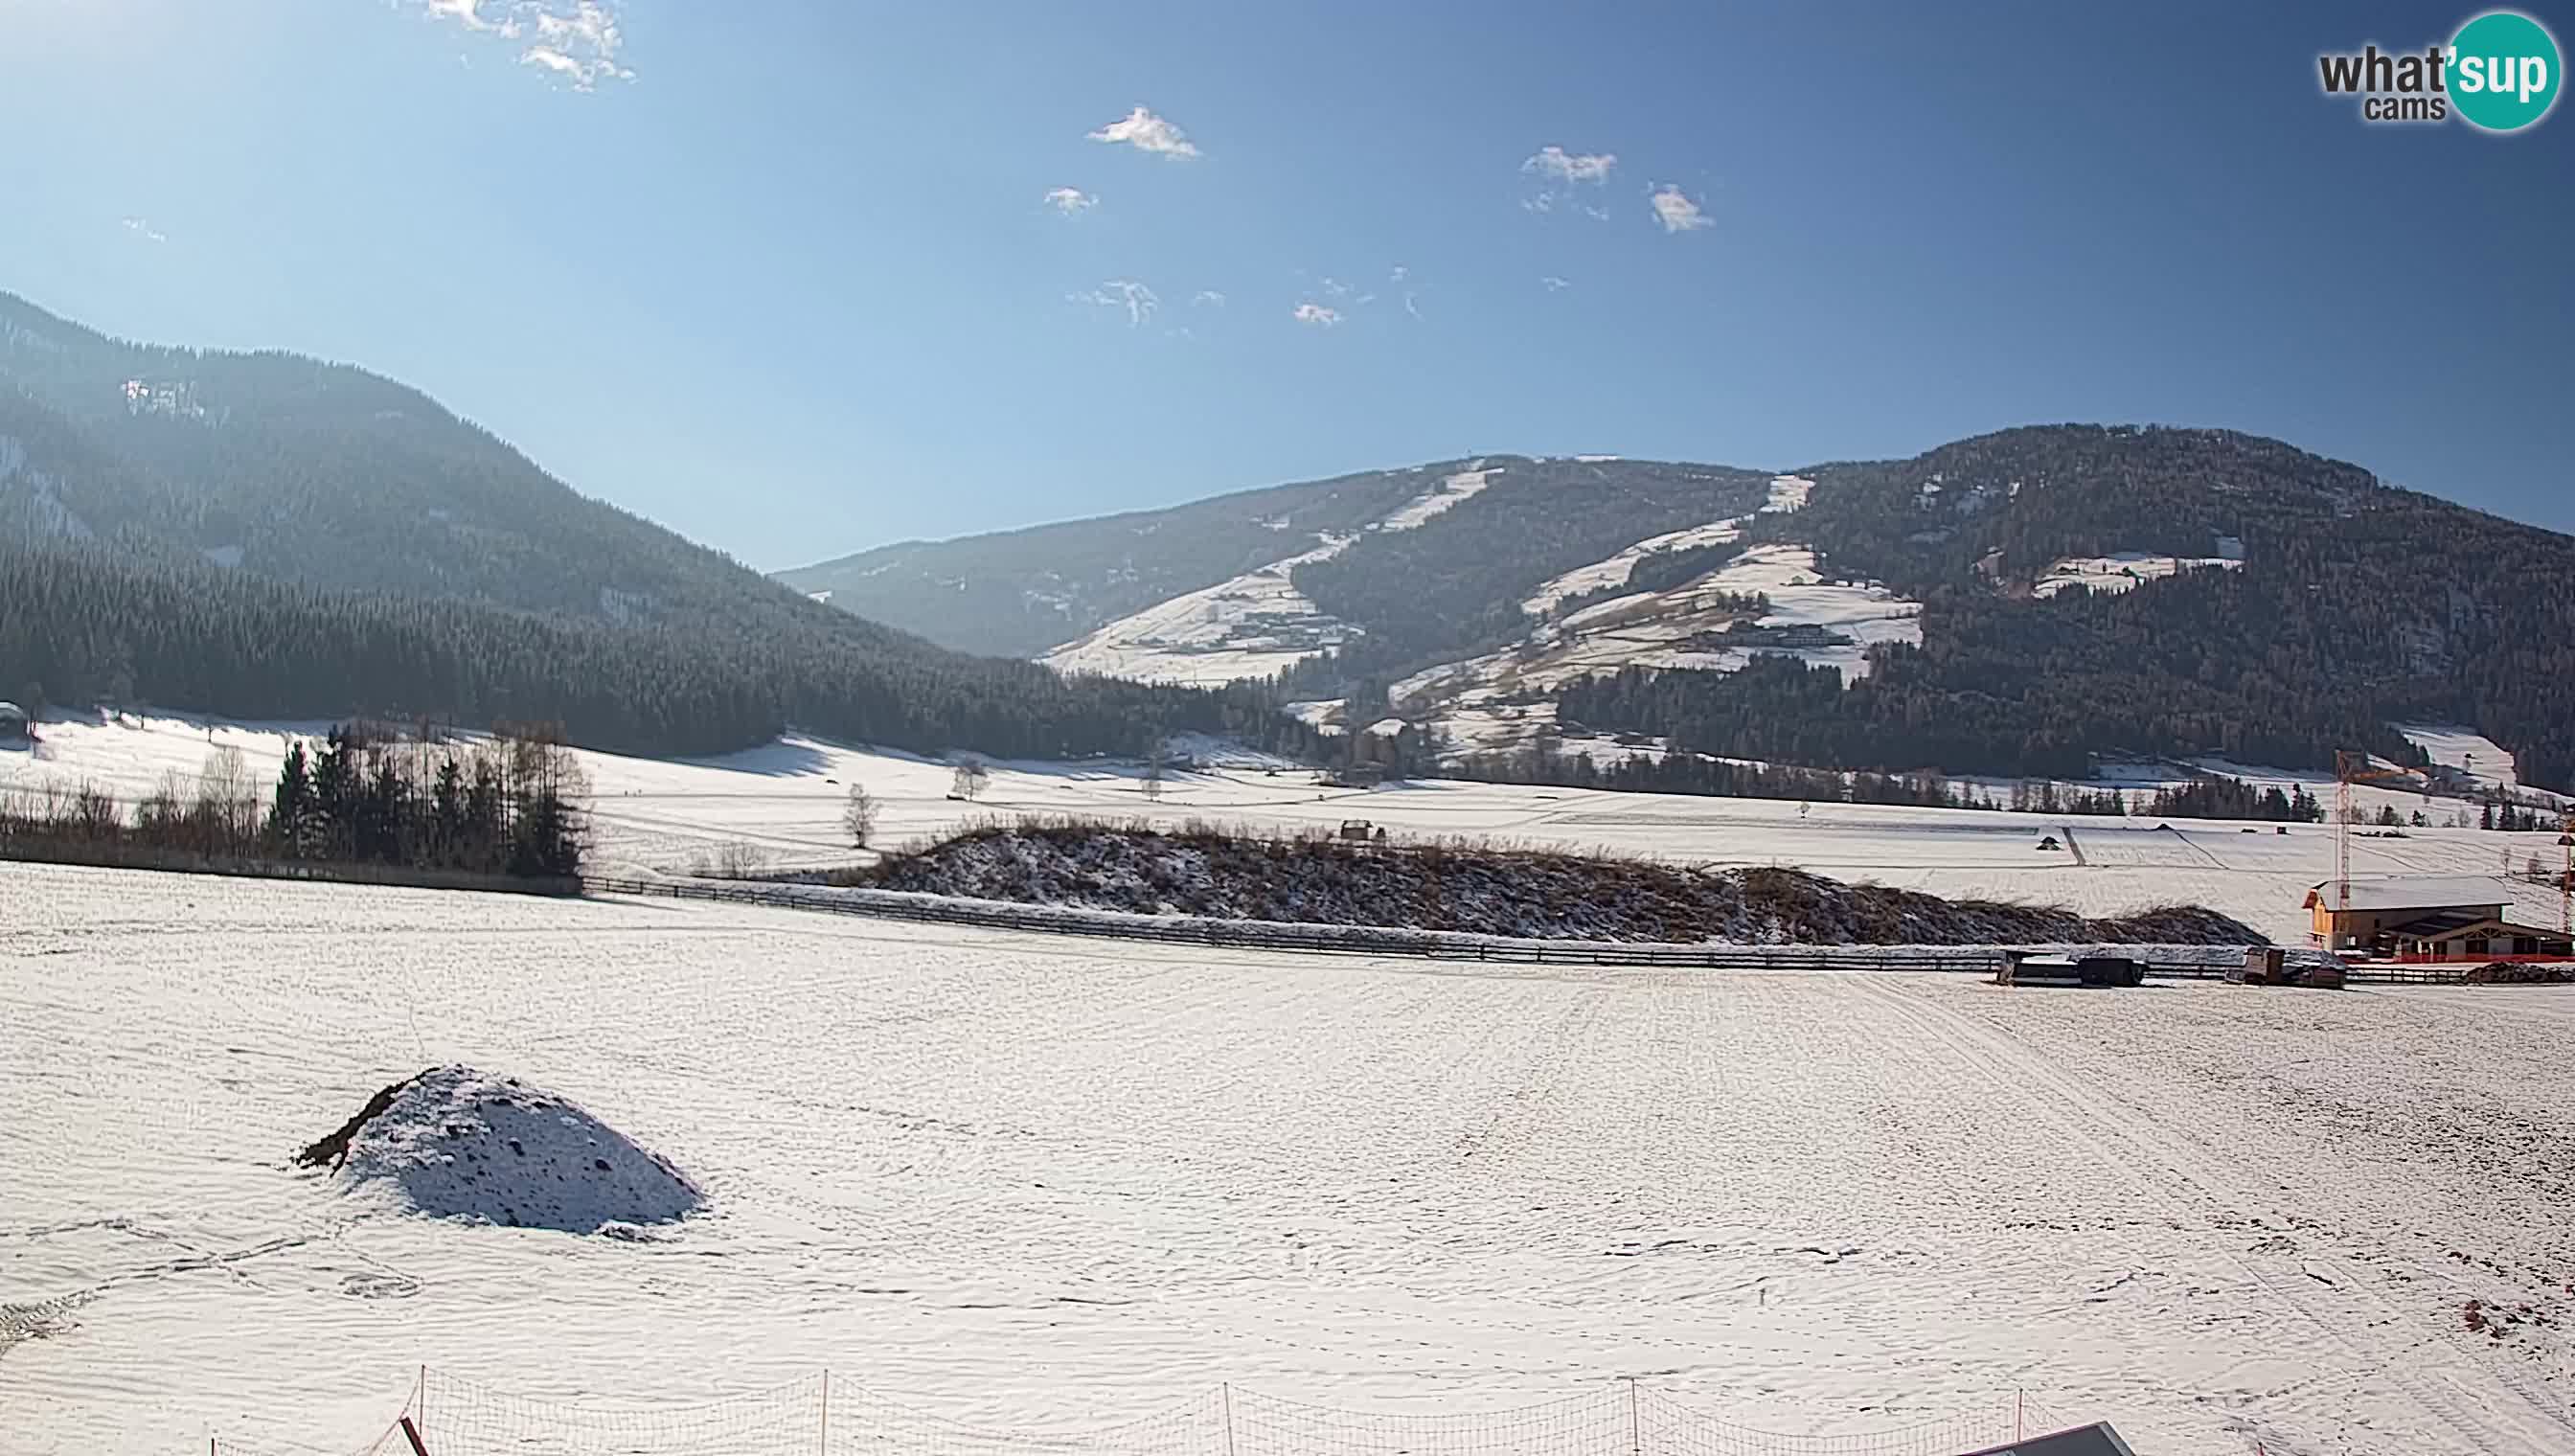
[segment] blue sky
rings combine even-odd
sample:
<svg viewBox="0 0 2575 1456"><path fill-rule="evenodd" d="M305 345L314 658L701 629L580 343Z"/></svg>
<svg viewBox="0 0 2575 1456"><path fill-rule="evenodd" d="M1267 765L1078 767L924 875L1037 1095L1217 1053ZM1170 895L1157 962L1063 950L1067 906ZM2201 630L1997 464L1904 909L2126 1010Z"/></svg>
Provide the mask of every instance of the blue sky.
<svg viewBox="0 0 2575 1456"><path fill-rule="evenodd" d="M2082 420L2222 425L2278 436L2413 487L2558 529L2575 529L2569 224L2575 221L2575 117L2517 135L2367 125L2316 88L2319 49L2422 48L2474 12L2430 7L1200 5L890 7L777 0L0 0L0 287L110 332L162 342L300 349L395 375L504 435L572 484L772 570L883 543L1173 503L1227 490L1484 451L1629 454L1765 467L1905 454L2012 423ZM2531 11L2575 36L2567 5Z"/></svg>

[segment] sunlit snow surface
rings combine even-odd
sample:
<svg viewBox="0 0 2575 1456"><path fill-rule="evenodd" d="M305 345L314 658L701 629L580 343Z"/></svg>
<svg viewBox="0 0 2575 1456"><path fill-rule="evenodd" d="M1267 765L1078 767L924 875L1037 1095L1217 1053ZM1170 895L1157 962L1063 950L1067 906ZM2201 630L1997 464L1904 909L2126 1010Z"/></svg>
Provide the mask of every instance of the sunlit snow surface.
<svg viewBox="0 0 2575 1456"><path fill-rule="evenodd" d="M1508 968L1077 942L668 901L595 903L0 864L0 1300L47 1311L0 1355L0 1452L347 1450L381 1431L422 1365L552 1400L662 1412L815 1374L973 1423L1062 1430L1241 1390L1357 1408L1483 1413L1578 1393L1625 1374L1751 1426L1802 1432L1870 1432L2009 1397L2116 1423L2139 1451L2474 1453L2566 1450L2575 1208L2566 1186L2575 1001L2546 987L2301 993L2194 984L2095 994L2001 990L1964 977ZM509 1073L570 1096L702 1180L713 1211L635 1242L423 1218L345 1198L287 1154L399 1075L448 1060ZM801 1421L684 1449L747 1453L869 1449L869 1427ZM2464 1327L2467 1300L2546 1313L2495 1341Z"/></svg>
<svg viewBox="0 0 2575 1456"><path fill-rule="evenodd" d="M2112 818L1644 794L1432 779L1364 791L1329 787L1283 760L1202 739L1175 743L1199 767L1172 766L1150 797L1143 762L998 760L979 802L953 800L950 763L798 736L739 753L683 761L576 752L592 789L593 864L609 872L692 871L738 853L756 868L837 865L858 859L839 824L849 785L863 782L880 803L879 844L902 844L979 818L1076 813L1177 823L1195 818L1270 830L1334 829L1343 818L1361 815L1401 836L1467 835L1558 847L1599 848L1689 862L1793 864L1841 879L1869 879L1955 897L1986 896L2056 903L2099 917L2177 902L2206 904L2291 942L2306 935L2303 890L2335 873L2331 828L2182 819ZM0 793L94 783L131 803L168 781L186 795L213 748L236 747L262 794L273 780L293 728L317 734L328 725L241 725L162 717L129 717L118 723L43 723L39 750L0 749ZM2487 874L2560 859L2555 830L2510 834L2477 830L2474 802L2373 784L2355 790L2364 811L2422 812L2436 827L2408 827L2405 838L2353 837L2355 874ZM2334 800L2332 778L2203 758L2195 767ZM2178 764L2131 764L2084 788L2119 787L2138 798L2195 770ZM2554 889L2516 881L2516 918L2555 925L2561 905ZM1611 740L1573 738L1565 751L1625 752ZM1521 709L1495 708L1497 728L1525 728ZM1959 780L2006 802L2009 782ZM2045 834L2073 843L2074 851L2036 849Z"/></svg>
<svg viewBox="0 0 2575 1456"><path fill-rule="evenodd" d="M2144 583L2170 577L2187 570L2241 570L2244 565L2243 547L2236 538L2219 538L2219 555L2200 558L2186 558L2137 552L2121 552L2099 557L2062 559L2054 563L2031 588L2034 596L2046 598L2076 587L2113 595L2127 592Z"/></svg>

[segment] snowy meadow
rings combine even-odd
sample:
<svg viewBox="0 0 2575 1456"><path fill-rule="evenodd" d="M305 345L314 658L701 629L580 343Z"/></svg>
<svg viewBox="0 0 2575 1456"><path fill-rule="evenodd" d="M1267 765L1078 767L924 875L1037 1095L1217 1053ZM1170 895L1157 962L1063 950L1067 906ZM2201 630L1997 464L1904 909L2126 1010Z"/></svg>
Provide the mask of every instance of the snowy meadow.
<svg viewBox="0 0 2575 1456"><path fill-rule="evenodd" d="M996 760L978 801L954 800L950 763L793 735L755 749L711 758L672 761L576 751L591 788L592 868L609 873L687 872L730 863L758 869L828 867L860 861L840 823L848 785L865 784L881 806L876 843L896 846L951 832L969 821L1079 815L1174 825L1202 819L1267 833L1329 829L1355 816L1409 838L1459 836L1525 847L1594 850L1693 864L1796 867L1834 878L1939 894L2058 906L2099 918L2175 904L2207 905L2287 943L2301 943L2308 927L2304 890L2334 873L2333 830L2325 825L2087 816L1634 793L1432 779L1361 791L1317 785L1310 770L1212 741L1179 744L1197 763L1149 786L1142 763ZM169 779L187 793L214 751L234 748L256 781L271 780L294 732L319 733L327 724L241 724L192 718L128 716L119 720L47 723L38 752L0 750L0 789L94 784L132 804ZM2554 831L2510 833L2449 826L2469 802L2373 785L2356 790L2365 811L2424 812L2434 826L2352 839L2355 875L2520 875L2534 857L2553 867L2563 854ZM2416 734L2442 759L2509 786L2510 757L2499 746L2462 732L2424 728ZM2562 910L2554 888L2518 881L2498 888L2518 920L2554 925ZM2209 769L2333 800L2330 779L2213 761ZM2114 781L2135 791L2188 777L2186 769L2134 766ZM1983 785L2006 800L2009 784Z"/></svg>
<svg viewBox="0 0 2575 1456"><path fill-rule="evenodd" d="M2547 1451L2574 1443L2574 1139L2565 1120L2575 1001L2548 987L2263 991L2201 983L2092 994L2008 990L1959 976L1484 967L1084 942L687 902L580 902L0 864L0 1453L350 1449L376 1437L428 1368L535 1399L642 1410L622 1446L520 1410L525 1451L636 1449L817 1450L812 1423L690 1426L681 1408L816 1378L945 1422L1052 1432L1195 1408L1221 1382L1268 1397L1373 1410L1476 1413L1583 1394L1619 1377L1761 1430L1859 1435L2026 1399L2072 1419L2112 1418L2141 1452ZM423 1217L291 1157L395 1080L455 1062L571 1097L704 1190L703 1212L623 1239Z"/></svg>

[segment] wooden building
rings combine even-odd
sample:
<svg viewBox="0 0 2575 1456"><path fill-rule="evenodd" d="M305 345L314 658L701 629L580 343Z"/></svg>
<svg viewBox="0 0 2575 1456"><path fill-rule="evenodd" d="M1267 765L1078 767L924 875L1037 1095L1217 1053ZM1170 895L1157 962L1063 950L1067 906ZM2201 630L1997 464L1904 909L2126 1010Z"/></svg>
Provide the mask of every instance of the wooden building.
<svg viewBox="0 0 2575 1456"><path fill-rule="evenodd" d="M2321 881L2309 889L2303 904L2311 911L2311 941L2326 948L2410 959L2482 960L2514 955L2561 956L2575 952L2568 935L2560 930L2517 923L2506 916L2511 897L2500 881L2482 876L2426 877L2351 879L2347 906L2335 880Z"/></svg>

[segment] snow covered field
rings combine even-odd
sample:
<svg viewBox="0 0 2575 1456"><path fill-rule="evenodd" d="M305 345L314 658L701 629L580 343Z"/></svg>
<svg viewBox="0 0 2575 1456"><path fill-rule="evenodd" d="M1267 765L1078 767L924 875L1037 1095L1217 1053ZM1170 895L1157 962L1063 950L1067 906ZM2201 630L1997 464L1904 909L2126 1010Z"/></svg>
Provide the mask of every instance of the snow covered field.
<svg viewBox="0 0 2575 1456"><path fill-rule="evenodd" d="M871 1388L956 1421L1060 1430L1202 1403L1215 1385L1343 1407L1477 1413L1586 1392L1617 1376L1767 1430L1860 1433L2028 1397L2052 1413L2113 1419L2141 1453L2537 1452L2569 1449L2575 1261L2572 995L2544 987L2291 993L2198 984L2092 994L2001 990L1963 977L1478 968L1094 944L693 903L597 903L0 864L0 1329L40 1331L0 1349L0 1453L188 1452L214 1435L265 1450L345 1449L381 1431L422 1365L536 1397L653 1410L623 1430L697 1430L676 1408L833 1370L835 1448L867 1448ZM286 1163L396 1078L452 1059L571 1096L699 1181L713 1209L651 1239L611 1239L418 1219ZM724 1451L815 1451L815 1428L731 1424ZM1351 1428L1281 1456L1380 1450L1378 1435ZM2468 1328L2467 1300L2511 1319L2501 1339Z"/></svg>
<svg viewBox="0 0 2575 1456"><path fill-rule="evenodd" d="M2168 578L2188 570L2241 570L2245 564L2242 543L2234 538L2219 538L2217 557L2183 558L2139 552L2121 552L2101 557L2058 560L2033 586L2032 596L2047 598L2074 587L2114 595L2127 592L2146 582Z"/></svg>
<svg viewBox="0 0 2575 1456"><path fill-rule="evenodd" d="M1147 799L1141 764L998 761L982 802L951 801L949 764L795 736L759 749L704 760L659 760L580 752L594 787L595 866L605 871L694 871L736 851L767 868L843 864L854 858L838 824L847 784L863 781L884 805L879 841L896 845L982 817L1075 813L1176 821L1196 817L1273 829L1327 828L1363 816L1399 835L1473 835L1540 845L1600 849L1694 862L1795 865L1843 880L1869 880L1956 897L1982 896L2065 906L2098 918L2176 902L2206 904L2294 944L2308 931L2302 892L2335 872L2331 827L2185 819L2111 818L1849 804L1715 798L1428 780L1372 790L1318 788L1307 771L1235 750L1236 766L1170 774L1159 801ZM292 728L319 732L325 725L244 726L155 717L117 725L49 723L42 756L0 750L0 792L15 784L95 782L130 800L150 792L167 772L190 788L212 745L236 746L263 785L272 778ZM2353 837L2354 875L2518 873L2534 855L2547 867L2563 862L2554 831L2516 833L2409 827L2404 838ZM2367 785L2357 800L2446 821L2465 801ZM2519 881L2497 888L2521 921L2554 926L2562 910L2556 891ZM2298 783L2330 804L2333 783L2229 764L2258 783ZM2120 780L2133 787L2182 778L2179 770L2136 770ZM2048 834L2072 846L2052 851L2035 847ZM1203 742L1187 746L1213 760L1224 750Z"/></svg>

